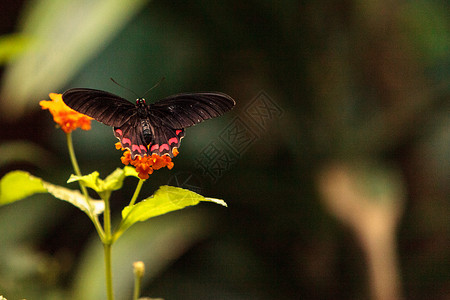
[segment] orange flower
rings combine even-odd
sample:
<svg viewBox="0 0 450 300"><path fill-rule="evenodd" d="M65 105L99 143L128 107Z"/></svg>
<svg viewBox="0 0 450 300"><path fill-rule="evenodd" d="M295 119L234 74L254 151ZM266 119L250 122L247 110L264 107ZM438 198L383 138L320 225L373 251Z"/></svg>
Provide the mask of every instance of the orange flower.
<svg viewBox="0 0 450 300"><path fill-rule="evenodd" d="M77 112L68 107L62 100L62 94L50 93L49 95L52 100L48 101L43 100L39 103L43 109L48 109L53 116L54 121L58 124L65 133L69 133L79 127L84 130L91 130L91 122L92 118Z"/></svg>
<svg viewBox="0 0 450 300"><path fill-rule="evenodd" d="M139 178L144 179L148 179L150 174L152 174L154 170L157 170L167 166L168 169L172 169L174 165L170 156L166 155L160 156L156 154L141 156L135 156L135 160L131 159L131 154L129 150L126 150L123 154L121 158L122 163L126 165L132 164L135 168L138 173ZM121 147L121 143L119 142L115 144L117 150L118 149L125 150ZM178 152L175 148L173 153L175 157L178 153Z"/></svg>

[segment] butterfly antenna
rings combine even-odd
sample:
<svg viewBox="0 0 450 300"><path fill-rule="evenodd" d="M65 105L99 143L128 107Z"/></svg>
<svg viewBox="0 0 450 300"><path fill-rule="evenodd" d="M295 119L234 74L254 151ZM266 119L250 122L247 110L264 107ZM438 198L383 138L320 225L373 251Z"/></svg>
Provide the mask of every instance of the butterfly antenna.
<svg viewBox="0 0 450 300"><path fill-rule="evenodd" d="M162 77L155 85L146 91L142 97L146 97L144 96L153 89L160 85L165 79L165 77Z"/></svg>
<svg viewBox="0 0 450 300"><path fill-rule="evenodd" d="M138 98L140 97L132 90L120 84L112 78L109 79L117 85L123 88L132 93Z"/></svg>

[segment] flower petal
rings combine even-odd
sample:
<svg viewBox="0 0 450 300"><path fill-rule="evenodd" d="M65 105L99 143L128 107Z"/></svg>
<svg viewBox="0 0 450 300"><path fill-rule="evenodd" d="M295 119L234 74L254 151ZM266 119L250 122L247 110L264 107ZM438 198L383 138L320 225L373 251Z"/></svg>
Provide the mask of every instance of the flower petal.
<svg viewBox="0 0 450 300"><path fill-rule="evenodd" d="M44 109L48 109L52 115L54 120L61 128L64 132L68 133L78 128L85 130L91 130L91 122L92 118L77 112L68 107L62 100L62 94L51 93L49 94L51 101L42 100L39 104Z"/></svg>
<svg viewBox="0 0 450 300"><path fill-rule="evenodd" d="M131 159L131 155L129 150L126 150L121 158L122 163L126 165L130 164L135 167L136 171L138 173L138 177L142 179L148 179L150 174L152 174L154 170L157 170L166 167L169 169L172 169L174 165L171 158L167 155L160 156L156 154L140 156L136 156L135 159ZM116 144L116 149L122 149L120 145Z"/></svg>

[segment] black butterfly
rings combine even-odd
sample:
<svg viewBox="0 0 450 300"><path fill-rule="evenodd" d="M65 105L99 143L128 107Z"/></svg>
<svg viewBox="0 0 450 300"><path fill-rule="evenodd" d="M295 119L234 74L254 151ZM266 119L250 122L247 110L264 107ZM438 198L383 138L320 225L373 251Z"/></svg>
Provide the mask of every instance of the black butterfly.
<svg viewBox="0 0 450 300"><path fill-rule="evenodd" d="M220 116L234 107L235 101L228 95L216 92L194 93L185 93L173 95L153 104L146 105L144 98L137 98L136 105L116 95L104 91L84 88L74 88L66 91L62 96L64 102L72 109L95 119L109 126L113 126L114 135L120 140L122 147L131 150L132 160L137 155L142 156L149 154L168 155L173 158L173 149L179 147L181 139L184 135L184 129L208 119Z"/></svg>

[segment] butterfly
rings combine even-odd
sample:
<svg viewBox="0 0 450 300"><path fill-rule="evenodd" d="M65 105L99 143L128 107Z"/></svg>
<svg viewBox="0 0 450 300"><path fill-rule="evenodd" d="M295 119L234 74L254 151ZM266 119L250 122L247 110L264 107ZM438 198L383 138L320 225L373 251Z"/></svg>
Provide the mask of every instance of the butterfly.
<svg viewBox="0 0 450 300"><path fill-rule="evenodd" d="M91 117L100 122L113 128L114 135L118 138L123 148L130 150L132 159L138 156L156 154L160 156L165 155L174 156L173 151L178 148L183 137L185 128L192 126L205 120L217 117L232 109L236 103L231 97L225 94L216 92L192 93L184 93L173 95L151 104L147 104L144 98L138 98L134 104L125 99L106 91L84 88L72 88L63 93L62 98L66 105L78 112Z"/></svg>

